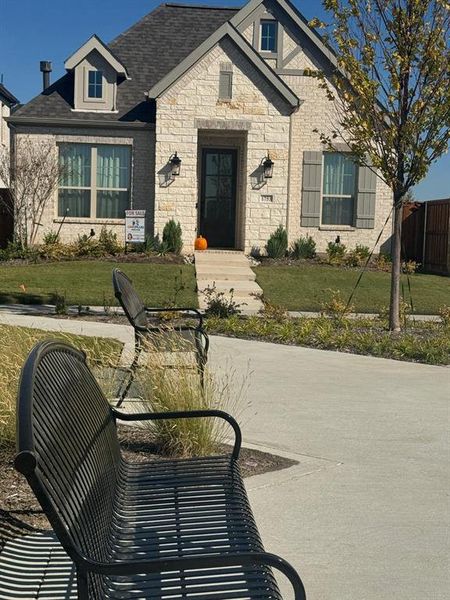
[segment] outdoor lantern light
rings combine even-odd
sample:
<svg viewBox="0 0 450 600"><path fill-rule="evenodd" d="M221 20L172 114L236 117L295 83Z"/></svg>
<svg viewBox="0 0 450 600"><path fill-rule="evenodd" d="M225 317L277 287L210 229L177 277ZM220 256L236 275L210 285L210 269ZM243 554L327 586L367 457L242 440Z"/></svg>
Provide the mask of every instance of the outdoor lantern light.
<svg viewBox="0 0 450 600"><path fill-rule="evenodd" d="M263 168L264 178L269 179L267 178L272 178L273 172L273 168L274 162L272 161L268 151L267 155L262 164Z"/></svg>
<svg viewBox="0 0 450 600"><path fill-rule="evenodd" d="M169 160L171 167L171 174L172 178L179 175L180 174L181 164L181 160L178 156L176 151L170 158Z"/></svg>

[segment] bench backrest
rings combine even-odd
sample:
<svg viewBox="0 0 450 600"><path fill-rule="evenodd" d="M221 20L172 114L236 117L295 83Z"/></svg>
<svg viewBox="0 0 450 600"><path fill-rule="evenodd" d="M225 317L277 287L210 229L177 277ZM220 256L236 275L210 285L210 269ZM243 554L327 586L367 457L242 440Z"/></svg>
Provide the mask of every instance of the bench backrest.
<svg viewBox="0 0 450 600"><path fill-rule="evenodd" d="M134 326L143 327L147 327L147 318L144 304L134 288L130 279L119 269L113 269L113 282L114 292L126 315L130 322Z"/></svg>
<svg viewBox="0 0 450 600"><path fill-rule="evenodd" d="M69 554L75 561L81 552L97 560L106 560L108 538L112 517L120 457L120 452L115 423L108 402L86 364L84 355L71 346L57 341L46 341L36 345L28 357L22 370L17 407L17 445L19 453L16 458L16 468L25 475L56 533Z"/></svg>

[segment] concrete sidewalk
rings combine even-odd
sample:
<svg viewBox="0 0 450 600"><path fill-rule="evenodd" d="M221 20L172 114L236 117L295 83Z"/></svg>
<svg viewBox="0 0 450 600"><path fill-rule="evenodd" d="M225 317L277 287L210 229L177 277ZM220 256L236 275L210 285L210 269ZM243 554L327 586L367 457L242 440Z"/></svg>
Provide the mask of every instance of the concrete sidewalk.
<svg viewBox="0 0 450 600"><path fill-rule="evenodd" d="M246 485L266 549L284 557L298 569L303 579L309 600L447 600L450 587L448 555L449 528L448 475L450 449L448 440L450 371L445 368L304 348L212 336L210 366L220 377L228 373L236 394L245 379L248 384L247 400L239 409L245 442L255 447L296 458L300 464L292 468L247 479ZM132 329L126 326L40 317L2 314L0 322L116 338L127 344L133 342Z"/></svg>

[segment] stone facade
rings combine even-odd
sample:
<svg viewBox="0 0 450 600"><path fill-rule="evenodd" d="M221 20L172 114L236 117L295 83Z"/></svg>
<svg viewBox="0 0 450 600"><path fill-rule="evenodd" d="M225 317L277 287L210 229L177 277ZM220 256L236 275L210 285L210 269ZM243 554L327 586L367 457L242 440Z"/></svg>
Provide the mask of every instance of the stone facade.
<svg viewBox="0 0 450 600"><path fill-rule="evenodd" d="M131 188L130 192L131 208L140 209L146 209L146 222L147 230L150 234L153 230L154 212L153 197L154 189L154 131L147 129L138 130L84 129L34 127L30 128L17 127L15 135L18 148L23 143L43 143L53 146L56 154L58 143L115 144L128 145L132 146L131 161ZM65 219L64 223L61 229L61 239L68 242L76 240L79 235L89 234L92 228L98 236L103 225L117 234L119 239L124 239L124 219L106 219L69 217ZM62 218L58 216L57 208L58 204L57 190L47 205L41 219L41 225L37 241L41 240L46 233L58 230L61 224Z"/></svg>
<svg viewBox="0 0 450 600"><path fill-rule="evenodd" d="M186 252L192 249L198 226L199 184L198 160L199 138L204 142L208 135L215 135L213 147L221 140L221 145L240 148L241 182L239 186L237 236L239 247L249 252L253 247L263 248L269 236L279 224L286 226L288 191L290 109L260 74L230 41L225 39L173 85L157 102L155 210L155 230L160 233L168 219L173 218L180 221L183 231ZM220 64L226 61L233 64L233 99L229 101L218 100ZM181 173L171 185L166 186L157 178L166 170L168 158L176 151L182 159ZM275 164L272 179L256 182L261 164L268 151ZM246 138L246 144L235 142L238 135Z"/></svg>
<svg viewBox="0 0 450 600"><path fill-rule="evenodd" d="M0 154L9 153L10 149L10 134L9 129L7 123L4 119L10 116L10 107L0 99ZM0 188L6 188L6 183L0 179Z"/></svg>

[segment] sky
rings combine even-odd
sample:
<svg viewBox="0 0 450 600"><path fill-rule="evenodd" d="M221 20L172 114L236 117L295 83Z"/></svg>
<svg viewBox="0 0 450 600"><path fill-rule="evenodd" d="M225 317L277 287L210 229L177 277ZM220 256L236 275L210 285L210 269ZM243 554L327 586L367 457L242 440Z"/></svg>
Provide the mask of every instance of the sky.
<svg viewBox="0 0 450 600"><path fill-rule="evenodd" d="M51 60L53 65L52 82L64 74L64 61L94 33L107 43L161 3L156 0L31 0L0 0L0 72L7 87L23 104L41 92L42 76L39 70L39 60ZM419 200L433 199L450 197L450 154L446 154L430 168L428 175L414 190L415 198ZM308 20L316 16L326 20L320 0L293 1ZM210 0L193 2L219 6L240 6L245 3L233 0ZM186 4L191 2L184 0Z"/></svg>

